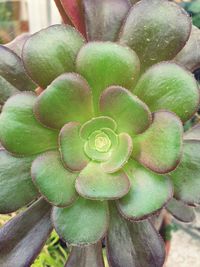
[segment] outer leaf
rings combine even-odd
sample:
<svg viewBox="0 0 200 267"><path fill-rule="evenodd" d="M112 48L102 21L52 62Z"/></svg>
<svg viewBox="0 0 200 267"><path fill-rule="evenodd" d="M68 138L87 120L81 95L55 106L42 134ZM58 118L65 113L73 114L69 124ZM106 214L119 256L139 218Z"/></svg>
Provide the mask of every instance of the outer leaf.
<svg viewBox="0 0 200 267"><path fill-rule="evenodd" d="M88 200L83 198L79 198L71 207L65 208L58 208L54 207L52 217L53 215L53 220L55 228L59 235L70 245L81 246L83 245L94 244L102 238L107 230L108 226L108 215L107 204L106 202L94 201Z"/></svg>
<svg viewBox="0 0 200 267"><path fill-rule="evenodd" d="M170 172L170 176L174 185L174 192L175 198L179 199L188 204L196 204L194 203L200 204L200 163L199 165L200 159L200 142L196 140L185 140L184 143L183 151L183 155L180 163L178 167L171 173Z"/></svg>
<svg viewBox="0 0 200 267"><path fill-rule="evenodd" d="M133 157L141 163L152 170L159 173L166 173L174 169L178 164L180 160L182 144L182 134L183 128L181 123L179 119L172 113L165 111L161 111L154 113L153 122L151 126L143 133L137 136L133 140Z"/></svg>
<svg viewBox="0 0 200 267"><path fill-rule="evenodd" d="M1 172L0 179L0 213L9 213L15 211L29 203L37 197L38 193L35 187L32 182L30 174L31 163L35 157L22 158L18 158L14 157L4 150L2 149L0 152L0 174Z"/></svg>
<svg viewBox="0 0 200 267"><path fill-rule="evenodd" d="M156 212L162 208L169 200L173 194L172 186L168 178L164 177L163 175L159 175L150 171L150 170L146 169L136 162L131 159L124 168L124 169L131 183L131 188L128 194L119 200L118 205L120 211L123 215L129 219L138 220L143 219Z"/></svg>
<svg viewBox="0 0 200 267"><path fill-rule="evenodd" d="M0 139L4 147L10 152L22 155L31 155L39 153L51 149L55 149L57 146L57 142L58 132L56 131L45 128L40 124L36 120L33 113L33 106L37 97L31 93L20 93L10 98L5 104L3 108L2 112L0 116Z"/></svg>
<svg viewBox="0 0 200 267"><path fill-rule="evenodd" d="M81 172L78 177L76 181L76 189L78 193L82 196L86 198L98 200L113 199L117 199L123 196L128 193L130 186L129 180L128 179L126 175L123 171L119 171L111 174L105 173L105 172L101 167L100 163L90 162Z"/></svg>
<svg viewBox="0 0 200 267"><path fill-rule="evenodd" d="M169 212L177 219L183 222L188 223L194 221L195 217L194 208L190 207L186 205L181 201L178 201L174 198L170 200L170 201L166 207Z"/></svg>
<svg viewBox="0 0 200 267"><path fill-rule="evenodd" d="M147 220L137 223L133 223L126 221L120 217L114 205L110 206L111 217L110 221L108 234L107 239L107 249L108 259L110 267L149 267L162 267L165 259L165 252L164 243L159 235L151 223Z"/></svg>
<svg viewBox="0 0 200 267"><path fill-rule="evenodd" d="M80 138L79 134L80 124L75 122L72 122L67 124L61 129L59 142L60 144L60 150L62 159L65 166L73 171L79 171L83 169L87 164L89 160L85 154L84 151L83 147L84 145L84 141Z"/></svg>
<svg viewBox="0 0 200 267"><path fill-rule="evenodd" d="M77 176L77 173L72 173L65 169L61 161L60 156L58 152L50 151L36 158L32 165L31 172L35 184L43 196L51 203L56 206L67 206L73 203L77 197L75 189L75 180Z"/></svg>
<svg viewBox="0 0 200 267"><path fill-rule="evenodd" d="M20 57L7 47L3 46L0 45L0 76L2 77L15 87L20 90L22 91L27 90L34 90L36 86L33 84L25 72L22 62Z"/></svg>
<svg viewBox="0 0 200 267"><path fill-rule="evenodd" d="M0 106L3 105L6 100L11 96L17 93L19 93L19 90L7 81L7 80L0 76Z"/></svg>
<svg viewBox="0 0 200 267"><path fill-rule="evenodd" d="M200 141L200 124L198 124L196 125L190 129L186 132L184 134L184 139L187 140L196 140Z"/></svg>
<svg viewBox="0 0 200 267"><path fill-rule="evenodd" d="M193 25L189 40L188 41L184 47L177 55L174 60L176 62L184 66L192 72L200 67L200 54L199 50L200 44L200 30L196 27Z"/></svg>
<svg viewBox="0 0 200 267"><path fill-rule="evenodd" d="M75 29L70 26L60 25L54 25L36 33L29 38L24 45L23 52L22 56L25 68L30 77L40 86L43 88L45 88L56 78L61 74L67 72L71 72L75 70L74 62L77 54L84 42L82 37Z"/></svg>
<svg viewBox="0 0 200 267"><path fill-rule="evenodd" d="M126 133L122 133L117 137L119 137L118 139L119 141L117 146L116 146L112 149L110 158L106 161L101 164L102 169L106 172L111 173L113 173L121 169L127 162L131 154L133 149L133 145L131 137Z"/></svg>
<svg viewBox="0 0 200 267"><path fill-rule="evenodd" d="M178 65L173 63L166 62L162 62L153 66L147 70L145 74L143 74L138 82L134 92L138 97L146 103L152 112L162 109L166 109L175 113L180 117L183 122L187 121L194 114L198 107L200 99L199 89L196 81L191 73L185 70Z"/></svg>
<svg viewBox="0 0 200 267"><path fill-rule="evenodd" d="M54 80L48 87L39 97L36 102L34 109L36 115L39 120L44 124L52 128L61 128L65 123L69 122L74 121L82 123L90 119L91 119L93 111L92 102L92 97L90 89L86 81L82 77L77 74L73 73L66 73L68 74L63 74Z"/></svg>
<svg viewBox="0 0 200 267"><path fill-rule="evenodd" d="M128 12L131 5L130 4L129 0L100 0L102 1L96 0L83 0L84 9L85 13L86 28L87 34L89 40L112 41L116 40L119 30L124 19Z"/></svg>
<svg viewBox="0 0 200 267"><path fill-rule="evenodd" d="M191 21L186 12L177 5L169 1L151 0L143 0L133 6L124 25L120 37L120 43L130 46L138 55L143 65L143 69L160 61L172 59L184 46L189 37L191 28Z"/></svg>
<svg viewBox="0 0 200 267"><path fill-rule="evenodd" d="M25 211L18 215L3 226L0 230L0 267L11 267L15 266L20 267L30 266L39 253L42 248L52 229L52 226L50 220L50 207L42 198Z"/></svg>
<svg viewBox="0 0 200 267"><path fill-rule="evenodd" d="M118 127L118 132L125 132L132 136L139 133L143 132L149 125L151 121L151 115L150 111L147 106L134 95L129 91L124 88L117 86L113 86L106 89L102 94L100 100L100 109L102 113L113 118L116 122Z"/></svg>
<svg viewBox="0 0 200 267"><path fill-rule="evenodd" d="M13 40L5 45L7 47L15 53L20 57L21 57L22 50L23 46L26 41L30 36L30 34L28 33L23 33L18 36Z"/></svg>
<svg viewBox="0 0 200 267"><path fill-rule="evenodd" d="M71 252L65 267L78 267L76 266L83 267L89 267L87 266L94 267L103 267L105 266L103 260L102 252L102 248L101 241L97 242L99 243L85 247L74 247Z"/></svg>
<svg viewBox="0 0 200 267"><path fill-rule="evenodd" d="M82 47L78 55L76 64L77 66L77 71L84 77L85 77L92 89L93 93L95 107L95 111L98 111L99 96L104 89L111 85L119 85L129 89L135 81L139 73L140 64L137 56L134 51L118 44L109 42L91 42Z"/></svg>

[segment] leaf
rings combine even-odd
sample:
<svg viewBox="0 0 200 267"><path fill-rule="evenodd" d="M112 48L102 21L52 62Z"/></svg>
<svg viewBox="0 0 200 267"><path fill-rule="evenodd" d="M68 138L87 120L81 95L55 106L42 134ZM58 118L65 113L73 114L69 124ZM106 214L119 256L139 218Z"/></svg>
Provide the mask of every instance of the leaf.
<svg viewBox="0 0 200 267"><path fill-rule="evenodd" d="M189 129L189 130L184 133L184 139L187 140L196 140L200 141L200 125L199 123L197 124L193 127Z"/></svg>
<svg viewBox="0 0 200 267"><path fill-rule="evenodd" d="M21 213L12 219L3 226L0 230L0 267L11 267L15 266L20 267L30 266L39 253L42 248L52 229L50 218L50 206L42 199L40 199L31 206L25 211Z"/></svg>
<svg viewBox="0 0 200 267"><path fill-rule="evenodd" d="M127 195L126 195L118 201L118 206L119 210L123 216L129 219L136 220L140 220L146 218L150 215L154 214L160 210L169 200L173 194L173 190L172 185L169 179L162 175L156 174L145 168L133 160L128 160L130 161L125 165L124 170L128 177L131 184L130 190Z"/></svg>
<svg viewBox="0 0 200 267"><path fill-rule="evenodd" d="M190 207L186 205L181 201L179 201L174 198L172 198L169 203L168 203L166 207L167 211L168 211L178 220L187 223L194 221L195 217L195 215L194 208Z"/></svg>
<svg viewBox="0 0 200 267"><path fill-rule="evenodd" d="M181 123L178 117L174 114L170 112L166 111L159 111L153 114L153 122L149 128L143 133L137 136L133 140L133 158L139 162L153 171L159 173L166 173L173 170L178 164L180 160L181 155L182 143L182 136L183 128Z"/></svg>
<svg viewBox="0 0 200 267"><path fill-rule="evenodd" d="M152 118L149 108L139 99L129 91L122 87L116 86L112 86L103 91L100 98L100 109L103 114L109 116L115 120L117 124L118 128L118 132L125 132L132 136L136 134L140 133L147 129L151 122Z"/></svg>
<svg viewBox="0 0 200 267"><path fill-rule="evenodd" d="M169 1L151 0L143 0L134 5L129 13L122 29L119 39L120 43L127 45L135 51L139 57L143 68L144 69L158 62L171 59L183 48L189 37L191 29L191 20L185 11L177 5Z"/></svg>
<svg viewBox="0 0 200 267"><path fill-rule="evenodd" d="M7 81L7 80L0 76L0 105L3 105L8 98L13 95L19 93L19 90Z"/></svg>
<svg viewBox="0 0 200 267"><path fill-rule="evenodd" d="M119 171L111 174L106 172L102 169L100 164L95 162L90 162L80 173L76 181L76 189L79 194L85 198L89 199L100 200L113 199L117 199L123 196L128 193L130 187L130 183L126 175L123 171Z"/></svg>
<svg viewBox="0 0 200 267"><path fill-rule="evenodd" d="M85 16L86 29L88 38L89 41L93 40L106 41L115 41L117 37L122 24L131 6L129 0L100 0L102 1L96 0L83 0L83 4L84 8Z"/></svg>
<svg viewBox="0 0 200 267"><path fill-rule="evenodd" d="M31 179L30 171L32 162L35 157L18 158L14 157L6 151L0 148L0 174L1 172L0 179L0 213L6 214L15 211L31 202L33 200L38 197L38 193Z"/></svg>
<svg viewBox="0 0 200 267"><path fill-rule="evenodd" d="M38 188L40 192L47 200L49 202L56 206L64 207L70 205L76 200L77 196L75 189L75 180L78 174L73 173L63 167L60 157L59 152L55 151L49 151L37 157L32 164L31 173L34 183Z"/></svg>
<svg viewBox="0 0 200 267"><path fill-rule="evenodd" d="M3 108L2 112L0 116L0 139L3 145L8 151L18 155L30 156L31 155L40 153L48 150L57 148L58 144L57 145L58 131L48 129L42 126L36 119L33 113L33 107L35 103L36 97L33 93L22 93L12 96L5 104Z"/></svg>
<svg viewBox="0 0 200 267"><path fill-rule="evenodd" d="M147 220L141 221L143 222L134 223L127 221L120 216L119 215L115 206L112 203L110 206L110 214L111 212L109 229L107 237L106 244L108 259L110 267L137 267L141 266L150 267L162 267L165 259L165 252L164 243L160 236L155 229L151 223Z"/></svg>
<svg viewBox="0 0 200 267"><path fill-rule="evenodd" d="M200 204L200 163L199 165L200 159L200 142L197 140L185 140L183 146L183 153L180 164L179 165L174 171L170 173L170 176L174 185L174 197L177 199L182 201L187 204L191 205L196 204L194 203Z"/></svg>
<svg viewBox="0 0 200 267"><path fill-rule="evenodd" d="M75 70L75 66L74 62L78 52L84 42L82 37L73 27L64 25L53 25L36 33L29 38L26 42L23 49L22 57L25 69L30 77L40 86L45 89L52 81L60 75L66 72L72 72Z"/></svg>
<svg viewBox="0 0 200 267"><path fill-rule="evenodd" d="M54 226L57 232L69 245L78 246L94 244L104 237L108 227L108 214L107 203L102 201L93 201L85 199L80 197L73 205L67 208L60 208L54 207L52 217Z"/></svg>
<svg viewBox="0 0 200 267"><path fill-rule="evenodd" d="M21 58L22 51L24 44L26 41L30 36L30 34L28 33L22 33L10 42L5 44L5 46L11 50Z"/></svg>
<svg viewBox="0 0 200 267"><path fill-rule="evenodd" d="M122 86L128 89L134 84L136 79L139 74L140 65L139 60L135 52L128 48L129 47L122 46L116 43L108 42L91 42L82 47L77 57L76 64L76 68L77 72L81 74L88 82L92 90L94 100L94 104L95 112L98 114L99 99L101 92L109 86L113 85L117 85Z"/></svg>
<svg viewBox="0 0 200 267"><path fill-rule="evenodd" d="M198 108L200 100L200 96L198 84L192 74L176 64L168 62L163 62L153 66L146 71L141 77L138 82L136 87L133 92L143 101L145 102L152 112L159 111L157 110L163 109L171 111L181 118L182 121L184 122L191 118Z"/></svg>
<svg viewBox="0 0 200 267"><path fill-rule="evenodd" d="M102 248L101 241L97 242L99 243L85 247L74 247L71 252L67 262L65 266L66 267L104 267L104 265L102 253Z"/></svg>
<svg viewBox="0 0 200 267"><path fill-rule="evenodd" d="M83 123L88 120L92 118L93 113L93 109L92 96L91 91L86 81L82 77L77 74L73 73L65 73L60 76L53 81L48 87L37 99L34 109L35 114L41 123L48 126L52 128L59 129L65 124L72 121Z"/></svg>

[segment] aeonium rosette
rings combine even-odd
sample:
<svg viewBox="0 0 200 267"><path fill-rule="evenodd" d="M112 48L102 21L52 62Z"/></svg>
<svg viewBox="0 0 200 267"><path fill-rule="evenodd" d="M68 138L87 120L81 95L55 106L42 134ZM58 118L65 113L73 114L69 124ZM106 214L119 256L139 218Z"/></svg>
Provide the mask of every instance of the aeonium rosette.
<svg viewBox="0 0 200 267"><path fill-rule="evenodd" d="M143 220L160 211L174 195L188 204L199 202L199 190L190 195L186 189L187 185L183 181L182 173L188 171L188 156L194 148L199 146L199 142L192 140L183 141L183 124L193 116L199 106L199 88L192 74L181 66L170 61L183 47L189 37L191 25L187 16L181 9L165 1L151 1L143 0L131 10L116 42L102 38L96 41L92 36L96 34L92 29L90 8L85 10L88 17L87 26L90 40L87 44L83 36L71 26L57 25L44 29L28 38L23 47L22 58L26 72L34 82L44 89L38 97L35 93L25 92L13 96L5 103L0 118L0 140L4 148L0 152L0 169L2 177L2 189L0 207L0 213L7 213L16 210L29 203L40 195L53 206L52 213L52 222L57 232L68 244L81 246L96 243L108 234L107 243L113 245L112 227L115 230L117 220L123 225L125 219L133 221ZM165 11L169 18L176 21L175 26L166 31L167 23L159 14ZM146 18L139 16L141 8L153 9L155 13L148 13ZM149 28L147 21L154 18L155 22ZM198 167L196 162L193 171L195 178ZM158 31L158 27L162 29L164 36ZM17 166L16 174L11 166ZM162 258L156 263L161 266ZM115 26L113 34L117 33ZM180 17L177 22L177 13ZM191 188L195 187L189 183Z"/></svg>

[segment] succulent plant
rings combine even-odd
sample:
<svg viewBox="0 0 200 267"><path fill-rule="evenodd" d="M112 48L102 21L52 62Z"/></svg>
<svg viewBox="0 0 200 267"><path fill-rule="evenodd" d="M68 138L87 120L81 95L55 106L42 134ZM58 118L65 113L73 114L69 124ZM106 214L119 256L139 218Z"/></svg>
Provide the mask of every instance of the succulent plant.
<svg viewBox="0 0 200 267"><path fill-rule="evenodd" d="M96 267L104 266L101 251L101 240L105 237L109 264L113 267L162 267L165 257L163 242L151 221L152 216L159 213L165 206L180 219L187 222L193 219L193 211L190 205L200 204L200 125L196 126L188 132L183 134L183 126L197 111L199 104L199 86L190 72L199 66L200 59L193 54L199 32L196 28L191 31L191 21L185 11L173 3L163 0L142 0L134 5L128 0L111 0L97 1L91 0L73 1L55 1L65 21L74 25L54 25L30 36L21 39L6 48L1 45L0 73L2 81L1 92L2 104L11 95L4 105L0 117L0 141L3 147L0 151L0 213L9 213L30 204L29 208L21 213L0 229L0 265L4 267L17 266L30 266L40 250L52 229L52 224L63 240L73 248L65 267ZM42 91L39 96L33 92L17 92L21 90L33 90L33 85L28 76ZM180 206L185 208L192 215L187 217L180 213ZM17 51L11 51L17 47Z"/></svg>

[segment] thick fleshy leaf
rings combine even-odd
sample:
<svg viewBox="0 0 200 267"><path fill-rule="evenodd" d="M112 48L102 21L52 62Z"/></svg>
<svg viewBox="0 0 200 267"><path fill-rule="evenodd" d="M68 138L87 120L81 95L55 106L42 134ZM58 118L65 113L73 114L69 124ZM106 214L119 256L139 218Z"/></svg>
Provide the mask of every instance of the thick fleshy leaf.
<svg viewBox="0 0 200 267"><path fill-rule="evenodd" d="M125 18L131 6L129 0L100 0L102 1L96 0L83 0L84 9L85 13L86 28L88 40L111 41L117 40L118 33Z"/></svg>
<svg viewBox="0 0 200 267"><path fill-rule="evenodd" d="M193 71L199 68L200 66L200 49L199 51L200 43L200 30L196 27L193 25L189 40L188 41L184 47L177 55L174 59L174 61L184 66L191 71Z"/></svg>
<svg viewBox="0 0 200 267"><path fill-rule="evenodd" d="M195 217L194 208L186 205L181 201L179 201L173 198L173 200L172 198L168 204L167 203L166 209L178 220L187 223L194 221Z"/></svg>
<svg viewBox="0 0 200 267"><path fill-rule="evenodd" d="M2 106L7 99L11 96L17 93L19 93L19 90L7 81L7 80L0 76L0 106Z"/></svg>
<svg viewBox="0 0 200 267"><path fill-rule="evenodd" d="M79 198L73 205L67 208L60 208L54 207L52 216L54 225L56 230L61 237L70 245L78 246L85 245L94 244L98 241L103 238L107 230L108 226L108 219L109 221L107 202L103 201L93 201L82 198Z"/></svg>
<svg viewBox="0 0 200 267"><path fill-rule="evenodd" d="M34 85L25 72L22 62L20 57L7 47L0 45L0 76L2 77L15 87L21 91L23 91L34 90L36 86Z"/></svg>
<svg viewBox="0 0 200 267"><path fill-rule="evenodd" d="M20 57L21 57L23 46L26 41L30 36L30 34L28 33L22 33L13 40L10 42L4 45L14 52Z"/></svg>
<svg viewBox="0 0 200 267"><path fill-rule="evenodd" d="M50 212L51 206L46 202L42 199L40 199L26 210L18 215L3 226L0 230L0 267L11 267L15 266L20 267L31 266L34 260L37 256L44 245L52 229L50 217Z"/></svg>
<svg viewBox="0 0 200 267"><path fill-rule="evenodd" d="M200 148L200 142L195 140L185 140L184 143L183 149L183 153L180 164L179 165L171 174L170 172L170 176L174 185L174 192L175 198L179 199L188 204L196 204L194 203L200 204L200 152L199 154Z"/></svg>
<svg viewBox="0 0 200 267"><path fill-rule="evenodd" d="M0 194L0 213L9 213L15 211L29 203L33 200L38 196L38 192L32 182L30 172L32 162L35 157L22 158L18 158L14 157L4 150L2 148L0 151L0 189L1 187Z"/></svg>
<svg viewBox="0 0 200 267"><path fill-rule="evenodd" d="M130 184L126 174L122 171L119 171L111 174L107 173L102 169L100 164L95 162L90 162L80 173L76 181L76 189L79 194L84 197L90 199L100 200L111 199L116 199L120 198L129 192Z"/></svg>
<svg viewBox="0 0 200 267"><path fill-rule="evenodd" d="M56 3L62 17L65 23L69 24L69 21L73 26L74 24L75 28L85 36L85 28L84 17L82 7L82 1L80 0L54 0Z"/></svg>
<svg viewBox="0 0 200 267"><path fill-rule="evenodd" d="M168 201L172 196L173 192L171 183L170 183L169 179L162 175L157 174L145 168L136 162L131 159L126 166L125 164L124 170L129 178L131 184L131 188L128 194L119 200L118 205L120 211L125 217L130 219L137 220L143 219L156 212L160 210Z"/></svg>
<svg viewBox="0 0 200 267"><path fill-rule="evenodd" d="M138 55L141 61L143 69L160 61L172 59L184 46L189 37L191 28L191 20L185 11L177 5L171 2L162 0L142 0L132 8L122 29L120 36L120 43L130 46Z"/></svg>
<svg viewBox="0 0 200 267"><path fill-rule="evenodd" d="M10 98L5 104L3 108L2 112L0 116L0 140L5 148L9 151L16 154L25 155L31 155L46 151L46 150L55 149L57 146L58 131L48 129L39 124L35 118L33 112L33 106L37 97L32 93L26 93L28 92L18 94Z"/></svg>
<svg viewBox="0 0 200 267"><path fill-rule="evenodd" d="M168 110L174 112L180 117L182 121L187 121L194 114L198 107L200 99L199 89L196 81L192 74L176 64L167 62L163 62L155 65L147 70L145 74L143 74L138 82L134 92L138 97L146 103L152 112L162 109Z"/></svg>
<svg viewBox="0 0 200 267"><path fill-rule="evenodd" d="M71 123L66 124L61 130L59 139L61 156L64 164L65 166L73 171L79 171L83 169L87 164L89 160L85 154L84 151L83 147L84 145L84 141L80 138L79 134L80 124L75 122L71 122Z"/></svg>
<svg viewBox="0 0 200 267"><path fill-rule="evenodd" d="M187 140L196 140L200 141L200 125L199 123L184 133L184 139Z"/></svg>
<svg viewBox="0 0 200 267"><path fill-rule="evenodd" d="M160 111L154 113L153 118L153 122L151 126L143 133L137 136L133 140L133 157L145 166L154 171L160 173L166 173L174 169L178 164L180 160L182 145L182 136L183 128L181 123L178 117L174 114L170 112L166 111Z"/></svg>
<svg viewBox="0 0 200 267"><path fill-rule="evenodd" d="M151 115L150 111L146 105L146 104L141 101L134 95L129 91L122 87L117 86L113 86L106 89L102 94L100 100L100 109L103 114L112 117L116 121L118 128L118 132L124 132L128 133L132 136L139 133L143 132L149 125L151 121Z"/></svg>
<svg viewBox="0 0 200 267"><path fill-rule="evenodd" d="M41 194L51 203L56 206L64 207L69 205L73 203L77 197L75 189L75 180L78 174L67 171L62 164L59 153L55 151L50 151L43 154L36 158L32 165L31 172L32 177L35 184L38 188Z"/></svg>
<svg viewBox="0 0 200 267"><path fill-rule="evenodd" d="M106 172L108 173L112 173L117 171L119 170L125 165L129 158L132 152L133 146L132 140L130 136L126 133L120 133L118 137L118 145L114 146L111 152L111 155L109 159L105 162L101 164L102 169Z"/></svg>
<svg viewBox="0 0 200 267"><path fill-rule="evenodd" d="M54 80L48 87L39 97L36 102L34 109L35 114L39 121L48 126L52 128L61 128L65 123L69 122L74 121L82 123L88 120L92 117L93 110L92 101L92 97L90 89L86 81L82 77L77 74L73 73L66 73L68 74L63 74Z"/></svg>
<svg viewBox="0 0 200 267"><path fill-rule="evenodd" d="M25 68L27 72L34 81L43 88L45 88L56 78L61 74L67 72L71 72L75 70L75 66L74 62L77 54L84 42L82 37L73 27L64 25L53 25L36 33L29 38L26 42L24 46L22 56Z"/></svg>
<svg viewBox="0 0 200 267"><path fill-rule="evenodd" d="M77 72L78 72L85 77L92 89L93 93L95 107L95 111L99 111L98 110L99 97L102 91L109 86L116 85L123 86L128 89L132 86L136 79L139 73L140 64L137 56L134 51L128 48L115 43L107 42L91 42L83 46L78 55L76 65L77 63Z"/></svg>
<svg viewBox="0 0 200 267"><path fill-rule="evenodd" d="M92 119L84 124L82 126L80 129L80 136L85 139L87 139L90 135L91 134L95 131L100 130L103 128L107 128L111 129L115 131L117 127L116 123L112 118L104 116L100 116Z"/></svg>
<svg viewBox="0 0 200 267"><path fill-rule="evenodd" d="M102 267L106 266L104 264L102 253L102 248L101 241L97 242L99 243L85 247L73 247L67 262L65 266L66 267Z"/></svg>
<svg viewBox="0 0 200 267"><path fill-rule="evenodd" d="M160 236L155 229L151 223L147 220L140 222L134 223L127 221L120 216L117 211L113 203L110 207L110 220L109 229L107 237L107 243L106 247L107 249L108 259L110 267L162 267L165 259L165 252L164 243Z"/></svg>

